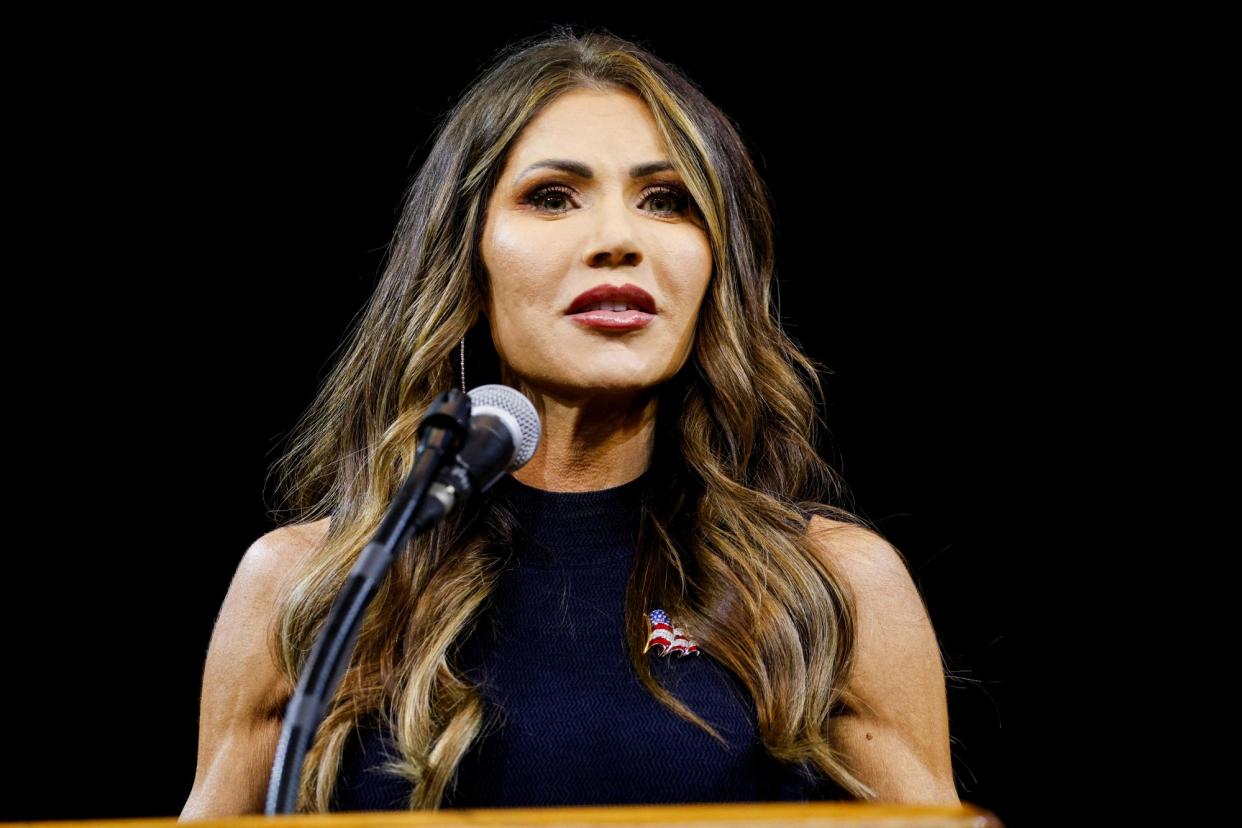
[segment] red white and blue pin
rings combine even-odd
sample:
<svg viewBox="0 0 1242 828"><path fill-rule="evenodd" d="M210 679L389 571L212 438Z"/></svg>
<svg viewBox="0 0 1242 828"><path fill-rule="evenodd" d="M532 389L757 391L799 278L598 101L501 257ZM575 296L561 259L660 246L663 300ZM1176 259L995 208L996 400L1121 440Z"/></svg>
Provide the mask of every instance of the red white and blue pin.
<svg viewBox="0 0 1242 828"><path fill-rule="evenodd" d="M659 647L658 655L662 657L676 652L680 658L690 654L699 655L699 649L697 643L688 638L685 630L674 625L666 613L661 608L648 613L648 635L644 653L653 646Z"/></svg>

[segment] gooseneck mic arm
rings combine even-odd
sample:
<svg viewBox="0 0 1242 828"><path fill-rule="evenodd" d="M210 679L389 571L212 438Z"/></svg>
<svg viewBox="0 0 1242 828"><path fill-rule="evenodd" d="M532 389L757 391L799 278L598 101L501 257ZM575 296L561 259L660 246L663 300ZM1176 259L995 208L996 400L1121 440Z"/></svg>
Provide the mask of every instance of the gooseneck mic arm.
<svg viewBox="0 0 1242 828"><path fill-rule="evenodd" d="M303 761L350 659L365 612L395 557L414 529L412 518L436 474L449 463L465 440L471 408L470 398L455 388L436 399L419 425L420 440L413 468L395 497L372 540L363 549L327 617L326 622L302 670L298 686L286 710L269 783L266 811L267 816L294 812Z"/></svg>
<svg viewBox="0 0 1242 828"><path fill-rule="evenodd" d="M536 449L542 432L533 404L518 391L503 385L482 385L467 394L453 388L438 396L420 422L418 446L413 468L395 496L373 538L363 549L331 609L299 676L297 688L286 710L269 781L265 813L269 816L294 812L304 759L350 660L365 612L396 557L412 537L436 524L456 507L491 488L506 471L525 465Z"/></svg>

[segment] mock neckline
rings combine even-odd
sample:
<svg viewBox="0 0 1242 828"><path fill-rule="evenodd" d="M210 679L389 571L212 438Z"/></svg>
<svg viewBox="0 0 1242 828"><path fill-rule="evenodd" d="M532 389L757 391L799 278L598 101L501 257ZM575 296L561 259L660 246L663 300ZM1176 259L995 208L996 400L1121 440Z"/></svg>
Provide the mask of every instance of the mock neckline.
<svg viewBox="0 0 1242 828"><path fill-rule="evenodd" d="M591 566L627 559L632 556L637 539L642 494L650 477L650 467L636 478L621 485L599 490L572 492L552 491L529 486L507 473L496 485L510 500L526 537L518 537L514 551L520 561L534 567Z"/></svg>
<svg viewBox="0 0 1242 828"><path fill-rule="evenodd" d="M501 481L511 486L512 492L532 498L540 498L558 500L571 500L575 498L592 499L607 499L620 497L639 487L649 476L651 470L649 466L636 478L620 485L604 489L570 492L553 491L531 486L520 481L510 473L505 474Z"/></svg>

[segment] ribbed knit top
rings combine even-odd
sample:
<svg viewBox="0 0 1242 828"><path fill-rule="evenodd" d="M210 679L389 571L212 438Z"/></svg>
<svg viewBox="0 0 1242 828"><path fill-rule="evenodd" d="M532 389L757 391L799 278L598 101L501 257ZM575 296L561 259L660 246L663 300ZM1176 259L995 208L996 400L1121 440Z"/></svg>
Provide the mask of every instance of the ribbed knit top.
<svg viewBox="0 0 1242 828"><path fill-rule="evenodd" d="M512 498L524 533L472 635L462 646L460 665L479 685L488 711L483 731L462 760L440 806L446 808L830 799L850 798L830 780L809 781L797 768L774 761L758 738L755 708L743 684L709 654L659 656L656 647L648 651L655 677L730 742L729 752L707 733L664 707L642 686L628 661L623 625L624 590L635 551L642 493L650 471L623 485L589 492L552 492L532 487L507 474L496 486L496 493ZM384 751L395 757L391 733L366 728L347 748L332 810L406 810L410 784L377 770Z"/></svg>

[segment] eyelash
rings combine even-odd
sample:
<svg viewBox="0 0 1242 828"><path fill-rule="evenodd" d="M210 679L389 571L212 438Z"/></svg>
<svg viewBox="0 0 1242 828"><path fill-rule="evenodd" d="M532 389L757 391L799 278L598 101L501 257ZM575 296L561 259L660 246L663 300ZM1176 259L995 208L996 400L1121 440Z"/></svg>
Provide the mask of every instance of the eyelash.
<svg viewBox="0 0 1242 828"><path fill-rule="evenodd" d="M543 210L539 208L540 202L554 194L559 194L568 199L573 195L572 190L564 185L552 184L546 184L537 187L529 192L523 199L522 203L534 205L539 212L558 213L567 212L563 210ZM693 201L687 189L677 185L659 185L650 189L647 194L647 198L664 195L680 199L683 206L680 210L670 211L661 211L665 215L687 214L691 212Z"/></svg>

